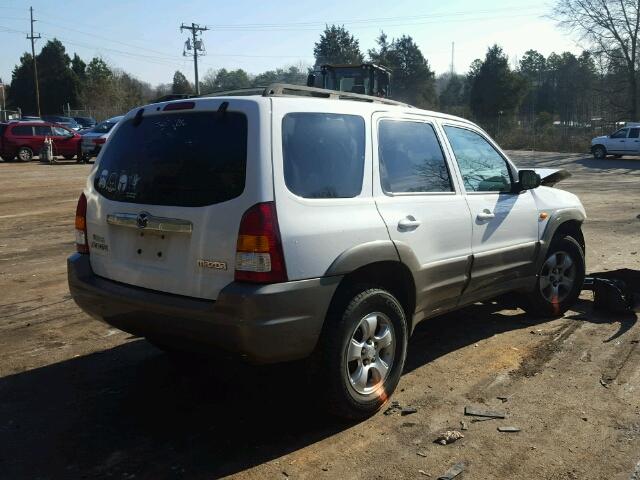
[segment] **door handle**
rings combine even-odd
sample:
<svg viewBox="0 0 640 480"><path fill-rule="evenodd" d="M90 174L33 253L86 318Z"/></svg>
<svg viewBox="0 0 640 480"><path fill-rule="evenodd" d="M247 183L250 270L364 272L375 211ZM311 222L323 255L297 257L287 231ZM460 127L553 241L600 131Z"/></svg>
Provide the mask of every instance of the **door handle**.
<svg viewBox="0 0 640 480"><path fill-rule="evenodd" d="M484 209L483 211L478 213L477 215L477 219L482 221L487 220L489 220L495 218L495 214L488 209Z"/></svg>
<svg viewBox="0 0 640 480"><path fill-rule="evenodd" d="M398 228L401 230L406 230L418 228L421 224L421 222L420 221L415 219L416 218L408 214L408 216L402 219L398 222Z"/></svg>

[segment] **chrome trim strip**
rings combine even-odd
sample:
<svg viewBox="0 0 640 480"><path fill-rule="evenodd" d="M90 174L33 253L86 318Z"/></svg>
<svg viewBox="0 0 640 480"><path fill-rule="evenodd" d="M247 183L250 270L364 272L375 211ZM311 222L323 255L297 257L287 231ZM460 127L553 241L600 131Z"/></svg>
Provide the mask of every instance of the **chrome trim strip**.
<svg viewBox="0 0 640 480"><path fill-rule="evenodd" d="M111 225L121 226L143 230L147 230L164 232L181 233L191 234L193 230L193 226L192 222L187 220L158 217L146 214L144 226L139 223L139 219L142 214L121 213L107 214L107 223Z"/></svg>

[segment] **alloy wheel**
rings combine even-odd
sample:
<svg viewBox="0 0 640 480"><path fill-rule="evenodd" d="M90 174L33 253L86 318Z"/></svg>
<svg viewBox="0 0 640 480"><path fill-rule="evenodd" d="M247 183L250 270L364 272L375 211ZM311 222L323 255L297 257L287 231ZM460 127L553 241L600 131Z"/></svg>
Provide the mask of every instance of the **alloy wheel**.
<svg viewBox="0 0 640 480"><path fill-rule="evenodd" d="M348 383L355 392L362 395L368 395L382 386L387 378L393 365L396 343L394 328L392 323L388 316L379 312L373 312L363 317L357 325L352 334L345 353L346 359L346 374L348 378Z"/></svg>
<svg viewBox="0 0 640 480"><path fill-rule="evenodd" d="M574 285L576 276L576 267L570 255L567 252L559 251L552 254L546 261L543 266L541 271L539 284L541 293L546 300L551 303L561 303L570 293Z"/></svg>

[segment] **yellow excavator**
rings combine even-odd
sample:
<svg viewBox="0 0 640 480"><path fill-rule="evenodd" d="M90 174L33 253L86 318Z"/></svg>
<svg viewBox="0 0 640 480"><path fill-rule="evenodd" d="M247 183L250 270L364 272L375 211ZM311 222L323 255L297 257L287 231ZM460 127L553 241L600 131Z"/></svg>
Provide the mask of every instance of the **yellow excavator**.
<svg viewBox="0 0 640 480"><path fill-rule="evenodd" d="M326 64L321 66L313 72L308 75L307 86L326 89L386 98L391 97L391 71L385 67L371 63L364 63L360 64Z"/></svg>

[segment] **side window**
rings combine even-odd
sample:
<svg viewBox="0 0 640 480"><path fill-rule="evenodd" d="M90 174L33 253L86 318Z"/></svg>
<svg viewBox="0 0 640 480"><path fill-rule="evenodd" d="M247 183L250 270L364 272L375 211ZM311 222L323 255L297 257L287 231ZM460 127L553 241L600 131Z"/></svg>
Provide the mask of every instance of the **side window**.
<svg viewBox="0 0 640 480"><path fill-rule="evenodd" d="M290 113L284 117L282 125L284 174L286 186L292 193L305 198L352 198L361 194L364 172L365 142L365 126L363 117L353 115L316 113Z"/></svg>
<svg viewBox="0 0 640 480"><path fill-rule="evenodd" d="M32 136L33 134L33 128L30 126L21 125L23 126L16 126L12 128L12 131L13 135L18 136Z"/></svg>
<svg viewBox="0 0 640 480"><path fill-rule="evenodd" d="M629 137L627 138L633 138L635 139L640 138L640 128L631 128L629 133Z"/></svg>
<svg viewBox="0 0 640 480"><path fill-rule="evenodd" d="M52 127L53 133L53 135L58 136L67 136L71 133L69 131L61 127L54 126Z"/></svg>
<svg viewBox="0 0 640 480"><path fill-rule="evenodd" d="M397 193L416 192L449 192L453 191L449 173L443 153L432 125L423 122L388 120L383 120L379 122L378 132L379 156L381 183L385 192Z"/></svg>
<svg viewBox="0 0 640 480"><path fill-rule="evenodd" d="M36 137L37 136L50 136L51 134L51 127L46 125L41 125L43 126L35 126L34 128Z"/></svg>
<svg viewBox="0 0 640 480"><path fill-rule="evenodd" d="M622 139L627 137L627 135L628 129L622 129L611 135L612 140L613 139Z"/></svg>
<svg viewBox="0 0 640 480"><path fill-rule="evenodd" d="M511 190L511 175L506 161L487 140L477 133L467 129L449 126L445 126L444 128L459 166L466 190L473 192L507 192Z"/></svg>

